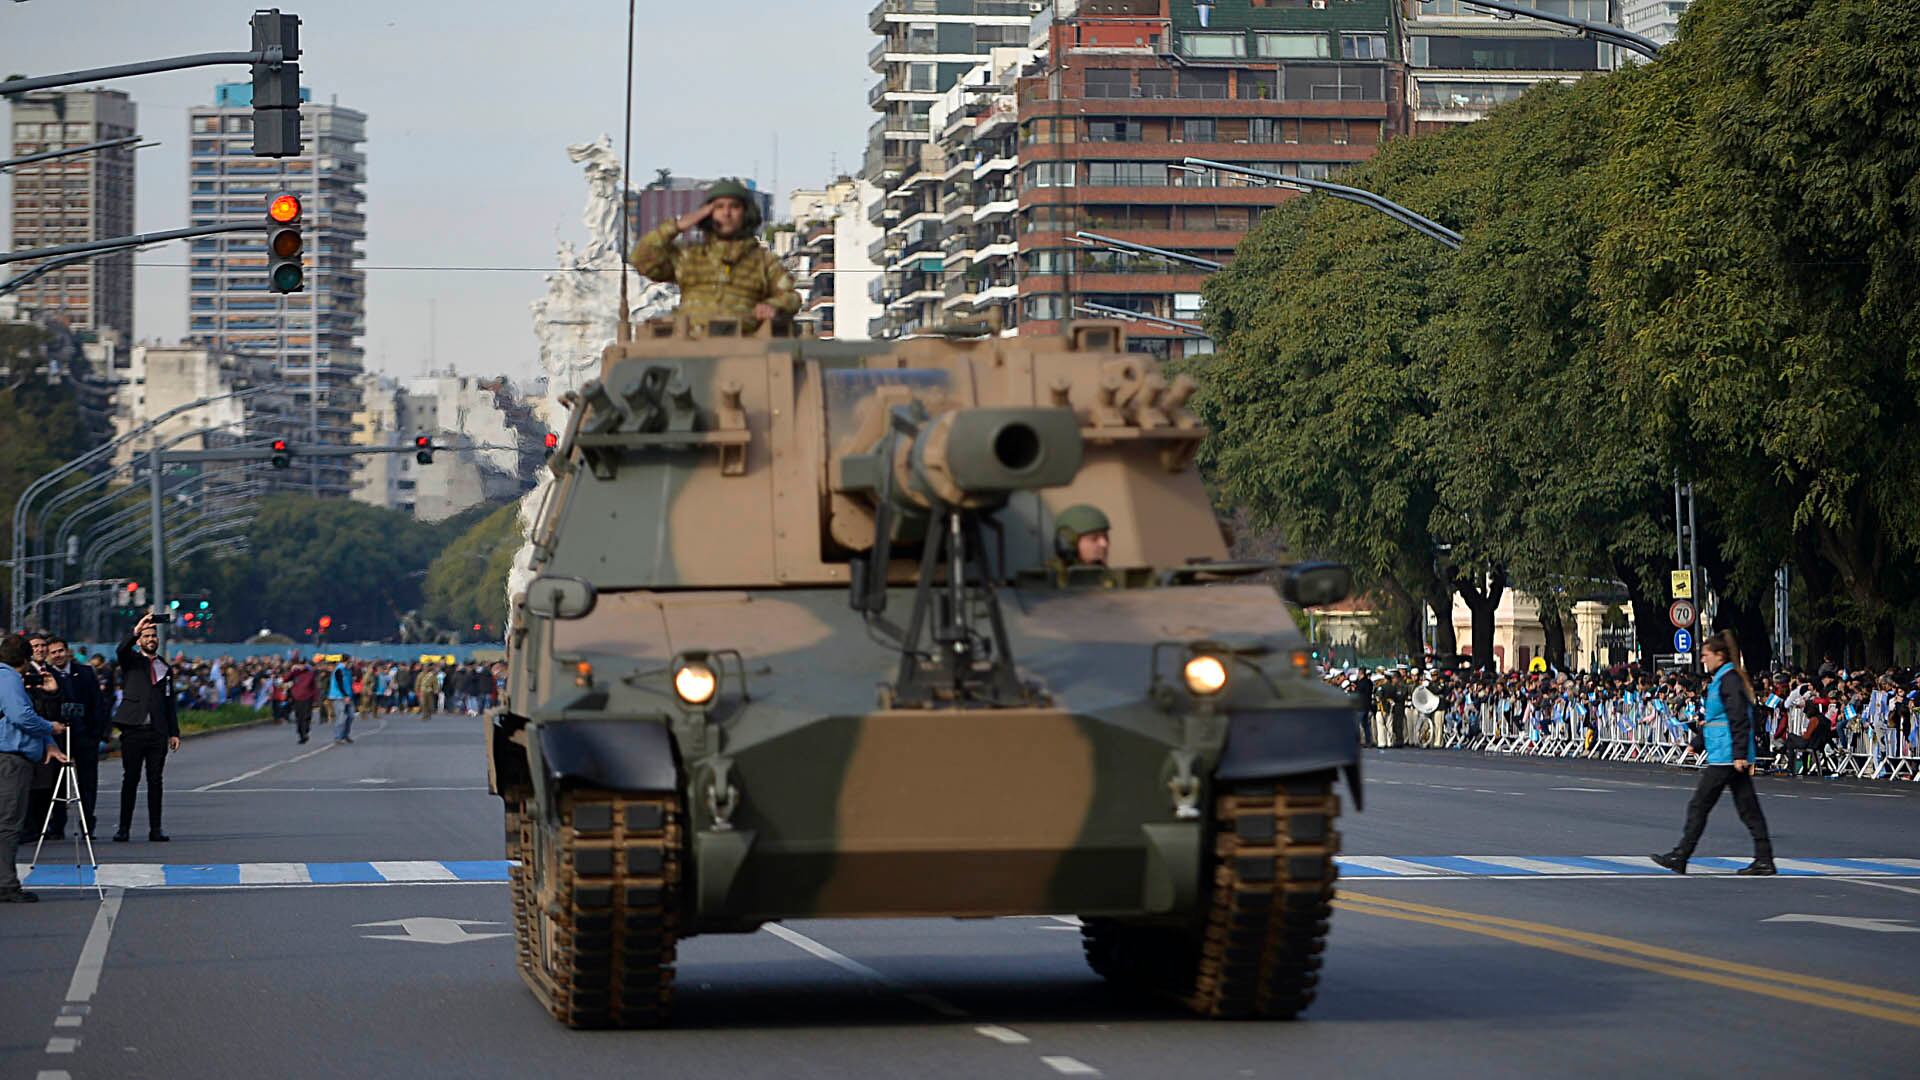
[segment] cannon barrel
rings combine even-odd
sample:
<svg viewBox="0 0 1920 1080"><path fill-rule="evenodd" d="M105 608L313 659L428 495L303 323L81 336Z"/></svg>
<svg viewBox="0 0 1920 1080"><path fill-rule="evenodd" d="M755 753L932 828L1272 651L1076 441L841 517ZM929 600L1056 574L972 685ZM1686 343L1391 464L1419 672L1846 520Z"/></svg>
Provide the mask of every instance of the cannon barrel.
<svg viewBox="0 0 1920 1080"><path fill-rule="evenodd" d="M1068 408L963 408L943 413L920 426L905 454L896 454L894 491L912 507L928 510L938 505L962 508L980 508L1000 504L1010 493L1071 484L1081 465L1083 449L1077 416Z"/></svg>

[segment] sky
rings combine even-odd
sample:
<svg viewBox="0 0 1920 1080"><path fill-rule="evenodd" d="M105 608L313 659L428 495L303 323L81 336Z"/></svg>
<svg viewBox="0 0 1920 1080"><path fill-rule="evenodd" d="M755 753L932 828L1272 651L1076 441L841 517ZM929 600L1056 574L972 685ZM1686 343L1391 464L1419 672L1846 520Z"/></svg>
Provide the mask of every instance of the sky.
<svg viewBox="0 0 1920 1080"><path fill-rule="evenodd" d="M557 238L584 245L585 178L564 147L605 134L621 145L627 5L623 0L458 0L279 0L281 10L301 15L302 80L318 102L334 101L367 114L367 368L404 377L447 366L465 374L531 377L539 365L528 304L546 292L540 272L380 269L384 267L550 267ZM632 176L642 184L663 167L685 176L755 175L783 209L789 189L824 185L834 171L857 172L872 114L867 106L870 0L697 0L637 0ZM0 4L0 75L38 75L202 52L246 50L253 3L222 0L28 0ZM233 65L127 78L108 84L134 97L142 136L164 144L138 151L136 231L159 231L187 224L187 109L211 102L215 83L248 80L246 68ZM186 333L186 244L175 241L139 255L135 280L135 337L173 343ZM11 247L9 222L0 219L0 245ZM11 196L0 173L0 198Z"/></svg>

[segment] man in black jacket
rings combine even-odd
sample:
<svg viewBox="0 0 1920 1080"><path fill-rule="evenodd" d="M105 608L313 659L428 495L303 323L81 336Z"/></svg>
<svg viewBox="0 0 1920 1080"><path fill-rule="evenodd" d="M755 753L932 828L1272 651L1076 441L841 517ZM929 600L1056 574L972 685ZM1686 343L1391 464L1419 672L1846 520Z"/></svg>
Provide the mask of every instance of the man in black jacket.
<svg viewBox="0 0 1920 1080"><path fill-rule="evenodd" d="M96 832L95 816L98 782L99 745L107 733L110 716L109 702L102 694L97 677L90 665L73 662L70 645L55 637L48 644L48 663L61 687L63 701L61 719L72 731L72 758L89 835ZM55 804L50 834L56 836L64 834L68 809L64 802Z"/></svg>
<svg viewBox="0 0 1920 1080"><path fill-rule="evenodd" d="M174 696L173 672L160 657L156 616L150 613L142 617L116 654L123 690L122 700L113 717L113 725L121 730L121 750L124 770L119 813L119 828L112 839L122 842L128 840L142 768L147 780L149 840L162 843L170 839L162 830L163 771L167 753L178 750L180 743Z"/></svg>

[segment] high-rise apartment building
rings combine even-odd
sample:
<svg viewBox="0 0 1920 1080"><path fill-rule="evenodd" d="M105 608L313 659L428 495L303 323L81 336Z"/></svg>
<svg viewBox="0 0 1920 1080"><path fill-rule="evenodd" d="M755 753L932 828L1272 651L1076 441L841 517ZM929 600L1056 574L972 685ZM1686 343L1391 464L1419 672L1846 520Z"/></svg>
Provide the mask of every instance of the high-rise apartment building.
<svg viewBox="0 0 1920 1080"><path fill-rule="evenodd" d="M932 140L931 110L950 86L995 48L1026 45L1035 14L1048 5L1028 0L879 0L869 13L869 28L882 39L869 51L869 67L882 77L869 91L869 105L881 115L869 129L865 176L885 189L917 163L917 147Z"/></svg>
<svg viewBox="0 0 1920 1080"><path fill-rule="evenodd" d="M134 234L134 153L130 145L27 164L12 170L11 238L14 250L55 246ZM97 89L35 91L11 99L11 157L83 146L136 134L136 106L125 92ZM47 272L22 290L22 306L58 319L75 331L115 330L122 342L133 339L133 255L124 252L99 256Z"/></svg>
<svg viewBox="0 0 1920 1080"><path fill-rule="evenodd" d="M1676 39L1679 20L1692 0L1618 0L1620 11L1619 24L1625 29L1642 35L1661 45L1667 45Z"/></svg>
<svg viewBox="0 0 1920 1080"><path fill-rule="evenodd" d="M299 440L340 446L349 443L359 400L365 296L364 253L365 114L335 104L301 104L303 154L278 160L252 155L251 85L221 84L212 105L190 109L189 200L192 225L258 220L261 230L196 239L191 244L189 335L218 350L271 358L294 403L294 416L304 418ZM267 291L264 214L268 200L284 191L301 199L306 283L304 291L283 295ZM306 458L284 475L284 483L324 495L345 496L354 488L352 458Z"/></svg>
<svg viewBox="0 0 1920 1080"><path fill-rule="evenodd" d="M704 204L706 191L717 180L675 176L668 169L660 169L653 180L637 191L630 192L628 200L631 243L664 222L695 210ZM774 219L772 194L758 190L755 179L742 177L741 182L755 193L759 201L762 220L770 225Z"/></svg>
<svg viewBox="0 0 1920 1080"><path fill-rule="evenodd" d="M1408 97L1413 113L1413 131L1422 132L1482 118L1494 106L1514 99L1539 82L1572 80L1590 72L1613 70L1622 55L1615 45L1570 35L1562 26L1473 6L1468 0L1403 0L1404 53L1408 67ZM1619 0L1515 0L1544 11L1604 23L1615 22Z"/></svg>

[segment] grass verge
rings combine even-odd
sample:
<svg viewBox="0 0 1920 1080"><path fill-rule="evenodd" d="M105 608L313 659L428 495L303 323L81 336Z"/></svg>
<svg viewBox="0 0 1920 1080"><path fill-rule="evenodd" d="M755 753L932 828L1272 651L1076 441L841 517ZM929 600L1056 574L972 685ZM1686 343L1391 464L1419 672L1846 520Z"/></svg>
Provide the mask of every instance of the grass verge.
<svg viewBox="0 0 1920 1080"><path fill-rule="evenodd" d="M243 704L227 704L211 710L187 710L177 713L182 734L206 732L251 723L267 717L268 713Z"/></svg>

